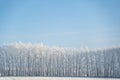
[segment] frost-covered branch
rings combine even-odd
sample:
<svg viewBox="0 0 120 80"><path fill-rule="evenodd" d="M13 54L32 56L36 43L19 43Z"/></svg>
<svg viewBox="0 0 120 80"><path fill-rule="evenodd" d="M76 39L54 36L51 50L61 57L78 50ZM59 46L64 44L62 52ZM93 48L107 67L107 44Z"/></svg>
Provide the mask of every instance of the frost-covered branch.
<svg viewBox="0 0 120 80"><path fill-rule="evenodd" d="M88 48L80 49L67 48L53 47L48 47L42 44L37 45L18 43L14 43L16 44L12 44L1 46L0 49L0 75L3 76L56 76L69 77L67 76L74 77L86 76L89 77L120 77L120 47L103 49L92 50L86 49Z"/></svg>

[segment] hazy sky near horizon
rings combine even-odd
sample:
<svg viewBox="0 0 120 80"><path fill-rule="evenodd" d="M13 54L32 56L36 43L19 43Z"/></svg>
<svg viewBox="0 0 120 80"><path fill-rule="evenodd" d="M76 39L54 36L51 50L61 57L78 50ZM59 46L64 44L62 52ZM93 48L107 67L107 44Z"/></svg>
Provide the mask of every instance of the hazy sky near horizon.
<svg viewBox="0 0 120 80"><path fill-rule="evenodd" d="M21 41L25 43L31 42L34 43L42 43L50 46L54 46L73 47L77 47L86 46L90 48L99 48L113 46L119 46L120 44L120 0L0 0L0 44L6 43L10 43L14 42Z"/></svg>

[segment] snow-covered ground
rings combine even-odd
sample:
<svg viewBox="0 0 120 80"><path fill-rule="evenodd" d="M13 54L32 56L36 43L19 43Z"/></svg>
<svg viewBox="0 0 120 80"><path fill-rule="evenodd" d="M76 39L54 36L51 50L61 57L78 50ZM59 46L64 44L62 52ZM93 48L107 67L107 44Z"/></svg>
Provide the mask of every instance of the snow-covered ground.
<svg viewBox="0 0 120 80"><path fill-rule="evenodd" d="M62 77L0 77L0 80L120 80L119 78L78 78L72 77L74 78Z"/></svg>

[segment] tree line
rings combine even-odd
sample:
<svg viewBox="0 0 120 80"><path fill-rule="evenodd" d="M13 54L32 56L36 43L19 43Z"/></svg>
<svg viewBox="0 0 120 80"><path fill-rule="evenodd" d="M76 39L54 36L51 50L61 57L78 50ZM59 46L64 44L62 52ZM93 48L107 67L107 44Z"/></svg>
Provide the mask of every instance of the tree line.
<svg viewBox="0 0 120 80"><path fill-rule="evenodd" d="M66 48L53 47L49 47L42 45L32 45L22 44L16 43L18 44L5 45L0 47L0 76L42 76L61 77L120 77L120 47L103 49L93 50L83 49L85 50L80 49Z"/></svg>

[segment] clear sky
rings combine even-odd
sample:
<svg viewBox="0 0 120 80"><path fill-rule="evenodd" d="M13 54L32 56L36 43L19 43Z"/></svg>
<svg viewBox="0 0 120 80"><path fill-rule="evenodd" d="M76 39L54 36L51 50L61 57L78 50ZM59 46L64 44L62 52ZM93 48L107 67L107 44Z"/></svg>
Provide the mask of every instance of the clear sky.
<svg viewBox="0 0 120 80"><path fill-rule="evenodd" d="M112 46L116 46L120 45L120 0L0 0L0 44L21 41L25 43L31 42L34 43L41 43L51 46L76 47L87 46L87 47L92 48L99 48Z"/></svg>

